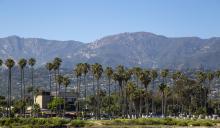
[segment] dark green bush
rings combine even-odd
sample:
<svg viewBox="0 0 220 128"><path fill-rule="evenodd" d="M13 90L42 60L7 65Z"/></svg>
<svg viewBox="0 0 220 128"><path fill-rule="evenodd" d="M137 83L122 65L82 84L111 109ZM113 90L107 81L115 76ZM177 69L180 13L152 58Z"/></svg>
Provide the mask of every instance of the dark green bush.
<svg viewBox="0 0 220 128"><path fill-rule="evenodd" d="M70 125L74 127L82 127L86 126L86 121L80 120L75 120L71 121Z"/></svg>

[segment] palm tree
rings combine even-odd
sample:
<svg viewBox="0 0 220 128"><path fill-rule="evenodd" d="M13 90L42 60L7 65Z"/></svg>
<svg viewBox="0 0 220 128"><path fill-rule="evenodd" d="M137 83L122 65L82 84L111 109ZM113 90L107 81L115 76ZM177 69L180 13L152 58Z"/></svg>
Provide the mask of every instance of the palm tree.
<svg viewBox="0 0 220 128"><path fill-rule="evenodd" d="M64 113L65 115L66 107L66 94L67 86L71 83L69 78L67 77L63 77L63 78L62 82L65 88L64 91Z"/></svg>
<svg viewBox="0 0 220 128"><path fill-rule="evenodd" d="M167 87L168 86L164 83L161 83L159 86L159 90L162 94L162 102L161 107L162 105L161 109L162 107L162 117L166 116L164 115L165 113L165 91Z"/></svg>
<svg viewBox="0 0 220 128"><path fill-rule="evenodd" d="M25 103L26 88L24 82L24 69L27 64L27 60L23 58L19 60L18 64L20 68L21 76L20 75L21 81L20 80L21 88L21 100L22 98ZM25 114L25 108L24 106L22 113Z"/></svg>
<svg viewBox="0 0 220 128"><path fill-rule="evenodd" d="M53 64L51 63L47 63L46 66L46 68L49 72L49 82L50 94L52 90L51 83L51 72L53 68Z"/></svg>
<svg viewBox="0 0 220 128"><path fill-rule="evenodd" d="M108 97L109 102L108 103L108 108L109 118L110 116L110 102L111 104L110 97L110 89L111 81L113 73L113 69L111 67L107 67L105 70L105 73L108 79L108 95L109 99Z"/></svg>
<svg viewBox="0 0 220 128"><path fill-rule="evenodd" d="M82 63L78 63L80 64L77 64L76 68L74 69L74 73L77 79L77 83L76 94L77 95L76 100L77 98L76 103L76 110L78 113L79 109L79 104L80 90L81 79L82 73Z"/></svg>
<svg viewBox="0 0 220 128"><path fill-rule="evenodd" d="M201 84L200 89L200 93L201 91L200 96L200 100L201 108L203 106L204 107L206 108L206 101L204 105L204 106L202 104L203 99L201 98L203 97L202 94L203 84L206 80L207 76L206 73L205 73L201 71L200 71L196 73L196 78L199 84Z"/></svg>
<svg viewBox="0 0 220 128"><path fill-rule="evenodd" d="M36 63L36 59L32 58L31 57L28 61L28 63L31 68L31 85L34 89L34 67ZM32 99L34 97L32 92Z"/></svg>
<svg viewBox="0 0 220 128"><path fill-rule="evenodd" d="M172 90L173 88L172 93L172 101L173 99L172 104L173 109L174 107L174 86L176 86L177 79L178 80L181 78L182 74L180 71L177 71L173 73L172 76L173 84L173 86ZM178 105L178 101L177 99L177 103ZM179 92L178 93L179 95Z"/></svg>
<svg viewBox="0 0 220 128"><path fill-rule="evenodd" d="M62 75L58 75L56 78L56 82L57 82L59 86L59 97L61 92L60 91L61 90L60 87L63 81L63 76ZM58 112L60 112L61 106L61 105L60 103L58 110Z"/></svg>
<svg viewBox="0 0 220 128"><path fill-rule="evenodd" d="M150 73L149 71L145 70L141 72L140 75L140 80L142 84L143 84L145 89L145 93L148 93L148 89L147 89L150 82L151 82ZM148 115L148 107L149 109L148 104L148 100L147 99L149 98L145 97L145 105L148 105L146 107L146 111ZM140 112L139 110L140 114L138 115L142 115L142 108L141 99L143 98L140 98Z"/></svg>
<svg viewBox="0 0 220 128"><path fill-rule="evenodd" d="M60 73L60 68L62 61L62 59L57 57L55 59L54 57L53 64L53 68L55 75L54 73L55 77L55 81L56 81L57 74L58 76ZM57 96L57 90L58 92L57 86L57 82L54 83L56 83L56 98Z"/></svg>
<svg viewBox="0 0 220 128"><path fill-rule="evenodd" d="M95 64L93 64L92 66L91 64L91 69L92 75L93 79L92 77L93 81L92 79L93 83L93 94L95 97L95 83L94 85L95 77Z"/></svg>
<svg viewBox="0 0 220 128"><path fill-rule="evenodd" d="M125 70L123 78L124 82L124 90L123 88L124 93L125 97L124 95L124 100L123 109L124 109L127 116L128 118L128 112L127 107L128 109L128 103L127 105L128 101L128 97L127 99L128 93L126 88L128 87L126 87L128 82L131 78L132 73L132 69L128 69L126 70ZM123 113L125 116L124 112L123 110Z"/></svg>
<svg viewBox="0 0 220 128"><path fill-rule="evenodd" d="M84 88L85 86L84 91L85 105L85 109L87 109L87 105L86 101L87 97L87 87L86 80L86 76L90 69L90 65L87 63L83 63L82 66L82 71L84 75Z"/></svg>
<svg viewBox="0 0 220 128"><path fill-rule="evenodd" d="M212 90L211 83L215 76L214 73L210 72L207 73L208 85L208 93L211 94L211 88ZM210 106L212 102L212 97L210 95Z"/></svg>
<svg viewBox="0 0 220 128"><path fill-rule="evenodd" d="M20 68L20 74L21 72L20 77L21 91L21 99L24 98L25 93L25 89L24 85L23 81L24 83L24 77L23 79L24 75L24 67L26 66L27 62L27 60L23 58L19 60L18 63L18 64Z"/></svg>
<svg viewBox="0 0 220 128"><path fill-rule="evenodd" d="M139 78L142 71L143 70L139 67L134 67L133 69L133 73L136 77L136 82L138 88L139 86Z"/></svg>
<svg viewBox="0 0 220 128"><path fill-rule="evenodd" d="M166 78L169 74L169 70L167 69L165 69L161 71L160 75L161 75L163 79L163 83L166 83Z"/></svg>
<svg viewBox="0 0 220 128"><path fill-rule="evenodd" d="M150 71L150 75L152 82L152 86L153 84L152 89L152 106L151 104L152 109L152 113L154 116L154 112L157 111L154 109L154 97L155 85L155 81L158 76L158 74L156 70L152 70ZM155 111L154 111L154 110L155 110Z"/></svg>
<svg viewBox="0 0 220 128"><path fill-rule="evenodd" d="M7 103L7 117L11 117L11 74L12 76L11 71L12 69L15 64L14 60L12 59L7 59L5 62L6 67L7 65L8 71L8 96L7 100L8 98Z"/></svg>
<svg viewBox="0 0 220 128"><path fill-rule="evenodd" d="M98 117L99 120L100 118L100 88L99 79L101 78L103 71L102 65L101 65L97 63L96 62L94 66L95 70L95 74L94 75L97 82L97 97L96 95L97 103Z"/></svg>
<svg viewBox="0 0 220 128"><path fill-rule="evenodd" d="M116 68L116 69L113 75L114 79L118 82L119 88L120 103L121 105L121 112L122 116L124 112L123 105L124 104L123 101L124 97L123 96L123 87L124 75L125 71L124 66L120 65L119 64Z"/></svg>
<svg viewBox="0 0 220 128"><path fill-rule="evenodd" d="M134 90L135 92L136 88L133 82L129 81L127 84L126 89L127 94L128 92L129 102L129 106L128 104L129 108L129 116L131 119L132 115L132 103L134 95Z"/></svg>

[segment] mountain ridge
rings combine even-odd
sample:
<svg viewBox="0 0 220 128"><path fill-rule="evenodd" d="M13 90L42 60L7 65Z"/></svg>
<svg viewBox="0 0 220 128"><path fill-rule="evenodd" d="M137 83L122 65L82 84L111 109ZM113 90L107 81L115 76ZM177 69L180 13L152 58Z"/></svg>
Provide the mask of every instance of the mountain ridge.
<svg viewBox="0 0 220 128"><path fill-rule="evenodd" d="M23 57L28 58L33 57L37 59L39 66L43 65L57 56L63 58L63 67L71 67L76 64L80 62L84 62L93 63L97 62L102 64L105 66L115 66L119 64L122 64L128 67L137 66L145 67L150 68L173 68L177 69L188 68L194 68L203 67L213 69L219 68L220 64L218 60L220 57L220 37L215 37L204 39L197 37L168 37L148 32L126 32L117 34L106 36L89 43L84 43L79 41L69 40L65 41L53 40L49 40L41 38L25 38L17 36L9 36L4 38L0 38L0 58L6 59L10 57L16 60Z"/></svg>

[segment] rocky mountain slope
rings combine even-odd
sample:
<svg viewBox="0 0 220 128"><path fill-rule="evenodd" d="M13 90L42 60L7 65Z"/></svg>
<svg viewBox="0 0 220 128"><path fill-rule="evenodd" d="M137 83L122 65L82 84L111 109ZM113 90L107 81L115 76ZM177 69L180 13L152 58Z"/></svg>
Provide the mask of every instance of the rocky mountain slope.
<svg viewBox="0 0 220 128"><path fill-rule="evenodd" d="M218 37L207 39L203 39L195 37L170 38L163 36L154 34L146 32L137 32L133 33L123 33L115 35L108 36L87 44L85 43L74 41L64 41L48 40L36 38L21 38L16 36L12 36L4 38L0 38L0 58L6 59L10 57L16 60L22 57L26 58L33 57L37 59L39 66L44 64L52 59L57 56L63 58L63 67L73 67L74 64L81 62L95 63L96 62L100 63L106 66L115 66L119 64L122 64L129 67L132 66L140 66L150 68L195 68L203 66L203 67L215 69L216 68L220 68L220 38Z"/></svg>

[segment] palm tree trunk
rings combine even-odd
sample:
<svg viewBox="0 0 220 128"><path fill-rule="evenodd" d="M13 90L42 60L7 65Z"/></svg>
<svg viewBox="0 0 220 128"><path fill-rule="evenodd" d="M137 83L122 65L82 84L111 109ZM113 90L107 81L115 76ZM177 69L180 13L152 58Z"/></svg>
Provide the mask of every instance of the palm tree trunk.
<svg viewBox="0 0 220 128"><path fill-rule="evenodd" d="M50 94L52 90L51 83L51 71L49 71L49 82L50 92Z"/></svg>
<svg viewBox="0 0 220 128"><path fill-rule="evenodd" d="M55 84L56 88L55 93L56 99L57 97L57 84L56 79L57 81L57 74L55 69L54 74L55 80Z"/></svg>
<svg viewBox="0 0 220 128"><path fill-rule="evenodd" d="M31 73L32 85L33 90L34 88L34 81L33 78L34 80L33 75L34 69L32 65L31 69ZM34 98L34 95L32 90L31 97ZM32 105L34 105L34 102L32 102Z"/></svg>
<svg viewBox="0 0 220 128"><path fill-rule="evenodd" d="M84 76L84 85L85 87L84 92L85 104L85 109L87 109L87 101L86 103L87 95L87 91L86 78L86 73Z"/></svg>
<svg viewBox="0 0 220 128"><path fill-rule="evenodd" d="M64 112L64 116L65 115L66 109L66 89L67 87L65 85L64 98L64 110L63 108Z"/></svg>
<svg viewBox="0 0 220 128"><path fill-rule="evenodd" d="M77 78L77 82L76 95L77 95L76 102L76 111L78 115L79 107L79 102L78 104L79 97L78 84L79 84L78 80L78 76Z"/></svg>
<svg viewBox="0 0 220 128"><path fill-rule="evenodd" d="M154 80L151 82L153 82L152 95L152 102L151 105L152 103L151 108L152 106L151 110L153 115L154 115Z"/></svg>
<svg viewBox="0 0 220 128"><path fill-rule="evenodd" d="M11 117L11 68L9 68L9 117Z"/></svg>
<svg viewBox="0 0 220 128"><path fill-rule="evenodd" d="M126 119L128 116L128 104L127 93L127 89L125 87L125 111ZM127 85L127 82L124 84Z"/></svg>
<svg viewBox="0 0 220 128"><path fill-rule="evenodd" d="M26 96L25 98L26 94L26 88L24 82L24 69L22 69L22 79L23 83L22 81L23 85L23 91L24 89L23 94L24 92L23 96L24 100L23 100L25 104L23 109L23 113L26 118L26 113L25 115L26 109L26 101L25 100Z"/></svg>
<svg viewBox="0 0 220 128"><path fill-rule="evenodd" d="M110 99L111 101L110 92L110 77L108 80L108 93L109 99L108 104L108 108L109 120L110 118L110 112L111 114L110 107L111 102Z"/></svg>
<svg viewBox="0 0 220 128"><path fill-rule="evenodd" d="M93 75L92 81L93 85L93 94L95 101L96 102L97 102L96 97L95 85L95 81L94 74ZM93 105L92 104L93 110L94 115L95 113L95 119L97 119L97 111L95 106Z"/></svg>
<svg viewBox="0 0 220 128"><path fill-rule="evenodd" d="M98 108L97 106L98 112L97 111L98 114L98 119L100 119L100 89L99 80L97 78L97 99L98 103L97 101Z"/></svg>
<svg viewBox="0 0 220 128"><path fill-rule="evenodd" d="M162 105L161 103L162 107L162 116L164 116L164 92L162 92Z"/></svg>

